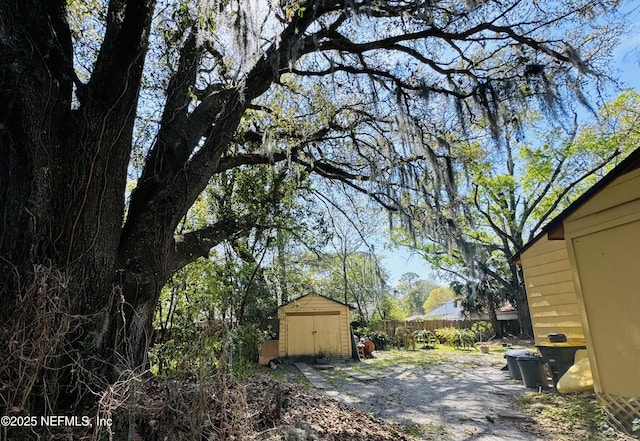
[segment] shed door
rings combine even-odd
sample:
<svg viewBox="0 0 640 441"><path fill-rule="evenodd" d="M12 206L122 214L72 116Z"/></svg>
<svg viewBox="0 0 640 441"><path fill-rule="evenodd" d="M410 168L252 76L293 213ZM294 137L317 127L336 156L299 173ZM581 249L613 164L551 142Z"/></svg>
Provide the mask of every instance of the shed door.
<svg viewBox="0 0 640 441"><path fill-rule="evenodd" d="M314 325L313 317L307 316L287 316L287 356L308 355L314 355L313 337Z"/></svg>
<svg viewBox="0 0 640 441"><path fill-rule="evenodd" d="M333 314L329 315L288 315L286 319L287 321L287 356L309 355L314 356L322 355L325 356L334 356L340 354L340 315Z"/></svg>
<svg viewBox="0 0 640 441"><path fill-rule="evenodd" d="M340 315L321 315L319 316L314 316L315 333L315 351L314 355L323 356L335 356L340 354Z"/></svg>

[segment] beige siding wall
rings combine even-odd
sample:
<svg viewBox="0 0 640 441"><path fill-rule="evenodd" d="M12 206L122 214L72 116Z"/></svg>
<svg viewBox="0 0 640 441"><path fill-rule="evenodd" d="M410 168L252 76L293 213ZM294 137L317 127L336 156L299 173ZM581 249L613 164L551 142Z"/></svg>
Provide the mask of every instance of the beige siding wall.
<svg viewBox="0 0 640 441"><path fill-rule="evenodd" d="M539 240L522 253L521 258L524 278L536 344L548 343L547 335L551 333L564 333L569 341L579 343L584 343L585 339L581 323L581 318L573 282L571 268L564 240L548 240L546 236L542 236Z"/></svg>
<svg viewBox="0 0 640 441"><path fill-rule="evenodd" d="M280 322L279 351L280 356L310 355L311 356L322 355L330 357L340 357L349 358L351 354L350 319L349 307L320 296L308 295L279 308L278 317Z"/></svg>
<svg viewBox="0 0 640 441"><path fill-rule="evenodd" d="M617 178L591 198L567 217L565 224L578 221L585 222L589 216L614 209L622 209L622 211L627 211L622 207L639 200L640 184L640 169L636 169ZM595 220L599 223L597 217L590 220ZM611 214L605 216L611 217Z"/></svg>
<svg viewBox="0 0 640 441"><path fill-rule="evenodd" d="M596 391L628 398L640 396L640 168L620 177L595 195L564 221L565 237L573 270L577 295L584 315L585 331Z"/></svg>

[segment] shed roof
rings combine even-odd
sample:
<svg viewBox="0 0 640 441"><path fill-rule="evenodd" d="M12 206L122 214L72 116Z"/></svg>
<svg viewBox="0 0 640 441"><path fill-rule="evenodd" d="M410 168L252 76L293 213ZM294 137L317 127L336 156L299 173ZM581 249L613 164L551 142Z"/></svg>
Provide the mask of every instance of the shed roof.
<svg viewBox="0 0 640 441"><path fill-rule="evenodd" d="M638 148L631 153L619 164L590 188L585 192L558 215L545 225L539 233L519 250L515 254L511 260L517 263L520 259L520 255L546 234L550 240L560 240L564 239L564 232L563 221L597 193L618 177L623 175L640 167L640 148Z"/></svg>
<svg viewBox="0 0 640 441"><path fill-rule="evenodd" d="M306 297L312 296L324 298L324 299L340 304L340 305L345 306L351 309L356 309L356 308L348 304L339 301L328 297L323 295L315 294L306 294L291 300L282 304L279 308L290 304L298 301Z"/></svg>

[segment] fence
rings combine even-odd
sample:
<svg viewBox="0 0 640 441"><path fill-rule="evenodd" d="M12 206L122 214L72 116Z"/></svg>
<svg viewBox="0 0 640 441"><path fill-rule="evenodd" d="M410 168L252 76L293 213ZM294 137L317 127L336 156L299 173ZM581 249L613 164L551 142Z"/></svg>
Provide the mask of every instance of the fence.
<svg viewBox="0 0 640 441"><path fill-rule="evenodd" d="M424 330L434 331L435 329L451 327L462 329L469 329L476 323L483 320L435 320L413 321L407 322L400 320L384 320L375 323L371 323L370 327L374 330L379 332L383 332L388 335L395 335L397 329L409 330L410 332Z"/></svg>

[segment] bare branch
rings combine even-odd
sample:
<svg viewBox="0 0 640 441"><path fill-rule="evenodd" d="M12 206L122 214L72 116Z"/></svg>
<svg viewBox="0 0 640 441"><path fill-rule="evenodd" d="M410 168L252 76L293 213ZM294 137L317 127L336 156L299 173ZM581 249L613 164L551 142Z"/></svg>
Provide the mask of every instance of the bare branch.
<svg viewBox="0 0 640 441"><path fill-rule="evenodd" d="M539 229L549 218L555 211L565 196L576 186L587 178L603 168L621 153L619 150L615 150L612 154L605 158L589 170L585 172L565 187L558 195L555 201L533 226L529 235L529 240L533 239L536 233Z"/></svg>

